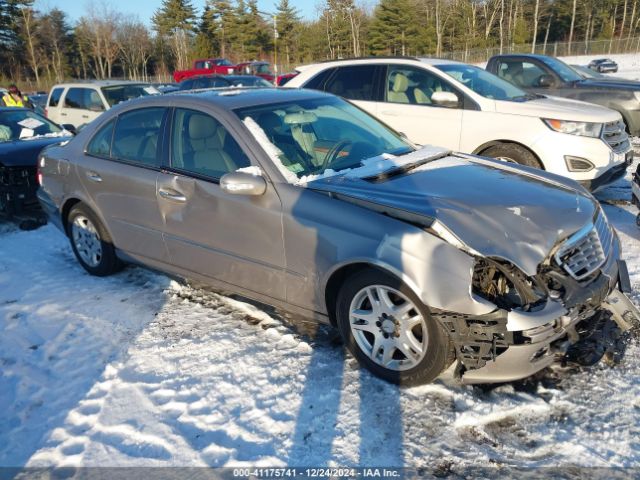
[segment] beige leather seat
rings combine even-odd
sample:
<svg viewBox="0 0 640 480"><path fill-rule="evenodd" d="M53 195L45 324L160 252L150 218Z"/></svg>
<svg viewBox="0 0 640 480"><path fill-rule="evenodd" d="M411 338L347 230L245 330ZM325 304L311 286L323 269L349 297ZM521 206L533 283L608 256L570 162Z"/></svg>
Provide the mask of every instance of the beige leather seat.
<svg viewBox="0 0 640 480"><path fill-rule="evenodd" d="M197 172L208 175L218 176L222 173L235 171L237 167L235 163L227 153L223 150L226 133L224 129L216 120L206 115L192 115L189 119L188 130L189 138L193 152L192 161L193 164L189 166Z"/></svg>
<svg viewBox="0 0 640 480"><path fill-rule="evenodd" d="M388 91L387 98L388 101L398 103L409 103L409 99L406 93L409 85L409 80L405 75L397 72L394 78L392 87L390 91Z"/></svg>

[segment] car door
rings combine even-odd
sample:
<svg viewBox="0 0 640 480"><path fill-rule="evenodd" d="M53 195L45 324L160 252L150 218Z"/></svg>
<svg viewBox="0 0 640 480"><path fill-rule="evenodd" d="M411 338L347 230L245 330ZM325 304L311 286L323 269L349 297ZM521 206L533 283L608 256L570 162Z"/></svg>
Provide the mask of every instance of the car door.
<svg viewBox="0 0 640 480"><path fill-rule="evenodd" d="M285 299L284 271L285 267L281 201L271 184L263 196L232 195L222 191L219 182L223 175L241 168L251 166L251 162L228 128L211 114L196 109L176 108L173 113L171 133L167 142L169 156L166 168L158 177L157 196L164 222L164 236L172 264L181 269L189 271L272 298Z"/></svg>
<svg viewBox="0 0 640 480"><path fill-rule="evenodd" d="M390 64L387 69L384 86L384 103L379 105L377 116L383 121L398 131L403 133L412 141L418 144L432 144L456 150L459 149L463 108L462 110L463 99L461 94L444 78L426 69L402 64ZM460 107L453 108L436 105L431 99L433 94L441 91L452 92L460 98Z"/></svg>
<svg viewBox="0 0 640 480"><path fill-rule="evenodd" d="M99 116L104 110L104 106L98 92L92 88L80 87L70 87L65 94L62 107L60 113L62 123L67 123L72 124L76 127L79 127L90 122Z"/></svg>
<svg viewBox="0 0 640 480"><path fill-rule="evenodd" d="M125 112L100 127L87 144L82 162L75 162L80 180L93 201L113 238L114 244L119 248L137 257L167 262L168 258L162 235L163 222L156 198L156 183L161 161L160 146L167 108L161 107L148 107Z"/></svg>

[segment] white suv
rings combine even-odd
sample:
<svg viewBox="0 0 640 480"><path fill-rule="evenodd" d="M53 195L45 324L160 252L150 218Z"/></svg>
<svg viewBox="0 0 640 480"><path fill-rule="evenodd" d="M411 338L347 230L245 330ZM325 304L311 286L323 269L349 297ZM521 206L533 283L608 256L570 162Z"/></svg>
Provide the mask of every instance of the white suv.
<svg viewBox="0 0 640 480"><path fill-rule="evenodd" d="M343 60L298 67L299 74L287 83L286 88L301 87L322 90L344 97L385 122L417 144L436 144L453 150L489 156L539 168L577 180L593 191L623 176L633 154L620 114L602 106L571 100L526 93L513 85L480 68L462 63L438 59L405 58L376 58Z"/></svg>
<svg viewBox="0 0 640 480"><path fill-rule="evenodd" d="M69 83L55 85L50 91L45 110L46 117L59 124L71 125L77 127L90 122L96 118L103 112L118 103L142 96L161 94L158 90L149 84L137 82L123 81L94 81L82 83Z"/></svg>

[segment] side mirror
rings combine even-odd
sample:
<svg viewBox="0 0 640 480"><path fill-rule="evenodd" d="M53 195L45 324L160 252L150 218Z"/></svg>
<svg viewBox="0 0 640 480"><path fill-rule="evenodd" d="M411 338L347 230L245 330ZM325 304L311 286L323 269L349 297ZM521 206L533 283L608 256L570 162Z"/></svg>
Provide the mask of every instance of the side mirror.
<svg viewBox="0 0 640 480"><path fill-rule="evenodd" d="M267 184L265 180L262 176L239 172L234 172L223 175L220 180L220 186L223 191L230 194L241 195L258 196L262 195L266 192Z"/></svg>
<svg viewBox="0 0 640 480"><path fill-rule="evenodd" d="M554 79L551 75L545 74L544 74L539 77L537 82L537 86L541 88L549 88L553 86L555 82L554 83Z"/></svg>
<svg viewBox="0 0 640 480"><path fill-rule="evenodd" d="M60 126L66 130L66 131L70 132L75 135L76 133L77 135L77 131L74 125L72 124L63 124Z"/></svg>
<svg viewBox="0 0 640 480"><path fill-rule="evenodd" d="M431 99L432 103L438 106L450 108L456 108L460 106L460 101L458 97L455 93L451 92L442 91L438 91L432 94Z"/></svg>

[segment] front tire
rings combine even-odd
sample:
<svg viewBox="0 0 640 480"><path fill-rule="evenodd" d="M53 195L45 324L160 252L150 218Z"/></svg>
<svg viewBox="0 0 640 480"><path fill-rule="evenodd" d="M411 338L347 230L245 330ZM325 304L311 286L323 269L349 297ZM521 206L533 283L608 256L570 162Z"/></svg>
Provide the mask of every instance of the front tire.
<svg viewBox="0 0 640 480"><path fill-rule="evenodd" d="M79 203L72 208L69 214L67 224L68 235L74 253L78 261L87 272L96 276L108 276L121 269L122 265L116 255L114 246L110 236L97 216L86 205Z"/></svg>
<svg viewBox="0 0 640 480"><path fill-rule="evenodd" d="M488 148L482 154L482 155L512 163L514 163L539 169L544 169L542 165L532 152L517 144L509 143L501 143Z"/></svg>
<svg viewBox="0 0 640 480"><path fill-rule="evenodd" d="M357 273L346 280L338 296L336 316L339 329L346 346L359 362L377 376L395 384L410 385L429 383L453 362L453 349L449 338L440 325L431 316L427 308L406 284L392 276L378 270L371 269Z"/></svg>

